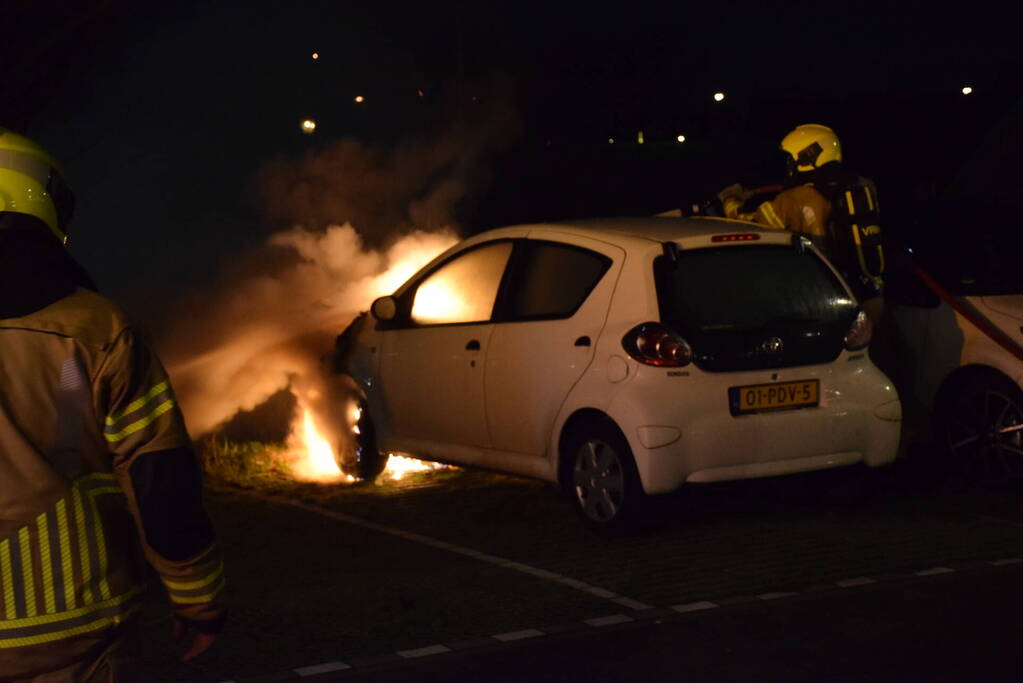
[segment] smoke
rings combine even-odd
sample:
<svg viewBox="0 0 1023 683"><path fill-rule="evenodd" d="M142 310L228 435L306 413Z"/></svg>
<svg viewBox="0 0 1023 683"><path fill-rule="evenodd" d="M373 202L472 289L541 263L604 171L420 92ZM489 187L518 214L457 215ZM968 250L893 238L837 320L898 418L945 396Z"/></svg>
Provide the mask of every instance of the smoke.
<svg viewBox="0 0 1023 683"><path fill-rule="evenodd" d="M490 156L514 138L519 126L507 102L494 97L459 125L415 141L390 147L372 147L351 139L336 141L297 160L277 159L260 168L253 185L265 216L274 224L288 226L270 235L260 247L235 259L213 285L196 290L177 307L174 327L158 342L193 437L214 431L241 411L252 410L283 389L290 389L301 405L312 406L324 396L322 359L333 347L333 340L358 312L367 310L373 298L390 293L415 271L458 239L457 206L483 190Z"/></svg>

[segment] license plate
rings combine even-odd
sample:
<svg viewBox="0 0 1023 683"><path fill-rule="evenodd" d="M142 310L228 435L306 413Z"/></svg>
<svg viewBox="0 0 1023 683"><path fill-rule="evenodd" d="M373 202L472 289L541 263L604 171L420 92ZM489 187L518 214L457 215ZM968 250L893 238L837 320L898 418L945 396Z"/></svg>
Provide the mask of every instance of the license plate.
<svg viewBox="0 0 1023 683"><path fill-rule="evenodd" d="M728 390L731 414L736 415L757 412L792 409L819 405L819 379L733 387Z"/></svg>

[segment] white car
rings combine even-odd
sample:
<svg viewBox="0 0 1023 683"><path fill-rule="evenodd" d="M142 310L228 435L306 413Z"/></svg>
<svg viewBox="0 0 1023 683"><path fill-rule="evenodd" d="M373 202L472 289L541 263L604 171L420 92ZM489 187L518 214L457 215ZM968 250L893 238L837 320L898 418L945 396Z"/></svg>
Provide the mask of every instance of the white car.
<svg viewBox="0 0 1023 683"><path fill-rule="evenodd" d="M941 202L916 207L903 241L909 245L908 257L890 279L889 300L898 344L892 365L892 377L903 392L913 438L927 437L930 430L938 446L951 456L956 469L982 481L1023 477L1023 274L1018 265L1018 253L1023 244L1016 225L1004 223L1004 213L974 202ZM912 222L919 226L919 240L913 236Z"/></svg>
<svg viewBox="0 0 1023 683"><path fill-rule="evenodd" d="M871 326L844 281L808 241L783 231L762 230L748 223L714 218L654 218L611 219L498 228L466 239L433 260L391 295L380 299L339 338L335 368L350 378L357 395L356 447L348 450L344 465L366 473L379 469L380 453L403 452L425 459L484 468L556 482L570 491L584 520L597 531L621 531L639 516L649 495L671 492L688 482L711 482L787 474L862 463L875 468L893 461L900 438L901 405L893 385L867 357Z"/></svg>

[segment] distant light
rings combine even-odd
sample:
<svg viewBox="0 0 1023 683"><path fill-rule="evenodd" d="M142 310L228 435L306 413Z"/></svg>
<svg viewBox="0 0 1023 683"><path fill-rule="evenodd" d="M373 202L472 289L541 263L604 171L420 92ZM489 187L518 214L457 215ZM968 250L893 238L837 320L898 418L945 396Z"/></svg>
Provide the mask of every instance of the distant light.
<svg viewBox="0 0 1023 683"><path fill-rule="evenodd" d="M359 95L354 98L354 102L359 103L363 103L365 100L364 96L360 95Z"/></svg>
<svg viewBox="0 0 1023 683"><path fill-rule="evenodd" d="M608 138L608 144L613 144L615 143L615 139L612 137Z"/></svg>
<svg viewBox="0 0 1023 683"><path fill-rule="evenodd" d="M686 139L686 137L685 136L681 134L677 136L676 140L680 143L684 143Z"/></svg>
<svg viewBox="0 0 1023 683"><path fill-rule="evenodd" d="M301 125L301 129L303 133L307 134L311 134L315 131L316 125L315 121L307 119L302 121Z"/></svg>
<svg viewBox="0 0 1023 683"><path fill-rule="evenodd" d="M644 144L645 140L644 139L644 131L640 130L637 135L637 140L638 144Z"/></svg>
<svg viewBox="0 0 1023 683"><path fill-rule="evenodd" d="M713 94L713 98L716 102L720 102L724 100L726 95L722 92L717 92Z"/></svg>
<svg viewBox="0 0 1023 683"><path fill-rule="evenodd" d="M973 93L973 89L971 86L967 85L962 88L962 94L965 95L969 95Z"/></svg>
<svg viewBox="0 0 1023 683"><path fill-rule="evenodd" d="M424 90L422 89L418 89L417 92L418 96L421 98L425 96Z"/></svg>
<svg viewBox="0 0 1023 683"><path fill-rule="evenodd" d="M314 60L318 60L319 58L319 53L317 52L313 52L311 56L312 59Z"/></svg>

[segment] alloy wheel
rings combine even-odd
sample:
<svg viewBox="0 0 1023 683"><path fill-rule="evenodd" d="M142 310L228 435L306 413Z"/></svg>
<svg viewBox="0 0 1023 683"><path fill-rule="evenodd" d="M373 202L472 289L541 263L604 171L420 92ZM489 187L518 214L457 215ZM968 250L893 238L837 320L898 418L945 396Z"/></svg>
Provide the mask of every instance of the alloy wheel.
<svg viewBox="0 0 1023 683"><path fill-rule="evenodd" d="M620 456L612 446L599 439L588 439L581 444L576 456L573 471L573 483L576 497L581 509L586 517L596 522L605 523L611 521L620 513L625 496L625 474Z"/></svg>
<svg viewBox="0 0 1023 683"><path fill-rule="evenodd" d="M954 461L970 473L984 480L1010 479L1023 476L1023 407L1011 396L996 388L986 387L980 390L965 393L957 403L945 426L946 443Z"/></svg>

